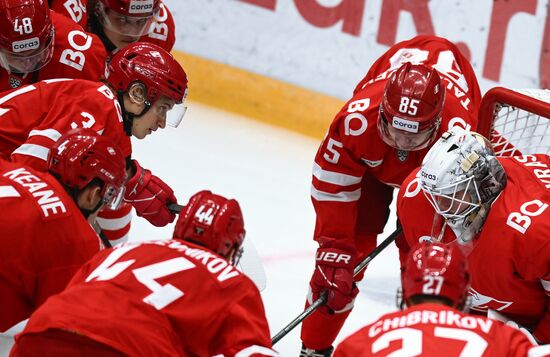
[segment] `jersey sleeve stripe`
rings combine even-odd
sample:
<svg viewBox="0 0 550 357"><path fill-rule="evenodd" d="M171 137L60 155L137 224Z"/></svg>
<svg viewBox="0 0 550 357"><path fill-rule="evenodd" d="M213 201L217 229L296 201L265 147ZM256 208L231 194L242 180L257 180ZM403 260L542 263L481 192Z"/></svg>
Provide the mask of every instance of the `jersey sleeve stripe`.
<svg viewBox="0 0 550 357"><path fill-rule="evenodd" d="M353 191L342 191L338 193L330 193L318 190L312 186L311 189L311 196L318 201L326 201L347 202L351 202L359 200L361 193L361 188Z"/></svg>
<svg viewBox="0 0 550 357"><path fill-rule="evenodd" d="M1 98L0 99L0 104L2 104L11 99L21 94L23 94L27 92L29 92L36 89L37 88L33 85L28 85L30 86L25 86L6 95Z"/></svg>
<svg viewBox="0 0 550 357"><path fill-rule="evenodd" d="M123 216L119 218L109 218L97 217L97 221L100 227L105 230L118 230L123 228L128 225L131 221L132 217L132 211L130 211L130 212Z"/></svg>
<svg viewBox="0 0 550 357"><path fill-rule="evenodd" d="M235 354L235 357L247 357L251 356L255 354L259 354L265 356L279 356L279 354L273 350L269 348L256 345L254 345L246 348L242 350Z"/></svg>
<svg viewBox="0 0 550 357"><path fill-rule="evenodd" d="M0 198L16 197L20 197L21 196L19 192L12 186L8 185L4 186L0 186Z"/></svg>
<svg viewBox="0 0 550 357"><path fill-rule="evenodd" d="M54 141L56 141L61 137L61 133L60 132L54 129L46 129L44 130L31 130L28 136L30 137L33 136L41 136L46 137Z"/></svg>
<svg viewBox="0 0 550 357"><path fill-rule="evenodd" d="M326 170L324 170L316 163L314 163L313 168L313 176L317 178L320 181L341 186L348 186L360 183L363 177L354 176L340 173Z"/></svg>
<svg viewBox="0 0 550 357"><path fill-rule="evenodd" d="M49 149L46 147L40 145L32 144L23 144L12 153L13 156L13 154L17 154L31 156L47 161L49 153Z"/></svg>

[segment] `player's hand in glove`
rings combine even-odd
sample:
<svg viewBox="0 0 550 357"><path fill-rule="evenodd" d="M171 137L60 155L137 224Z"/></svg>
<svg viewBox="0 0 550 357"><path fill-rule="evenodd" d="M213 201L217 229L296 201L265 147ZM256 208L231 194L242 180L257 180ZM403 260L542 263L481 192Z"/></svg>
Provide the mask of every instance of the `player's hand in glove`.
<svg viewBox="0 0 550 357"><path fill-rule="evenodd" d="M352 303L358 293L358 289L353 281L353 273L356 261L356 253L354 247L343 241L333 240L329 240L321 245L316 254L316 263L315 270L311 279L310 284L313 296L313 300L317 300L323 291L328 290L328 296L327 303L319 308L320 312L328 314L344 310L348 304Z"/></svg>
<svg viewBox="0 0 550 357"><path fill-rule="evenodd" d="M178 203L172 189L158 177L152 174L150 170L142 168L136 160L133 161L136 171L133 177L127 181L124 200L132 204L136 211L138 216L144 217L152 224L156 226L161 227L173 222L175 218L175 214L170 211L167 207L169 203Z"/></svg>

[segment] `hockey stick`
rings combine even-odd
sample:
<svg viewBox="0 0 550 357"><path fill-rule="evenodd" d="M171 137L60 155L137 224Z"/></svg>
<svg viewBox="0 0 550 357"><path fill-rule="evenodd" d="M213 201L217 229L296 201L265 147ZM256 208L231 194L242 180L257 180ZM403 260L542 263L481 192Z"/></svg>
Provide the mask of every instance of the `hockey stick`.
<svg viewBox="0 0 550 357"><path fill-rule="evenodd" d="M184 206L180 205L176 203L171 203L166 207L173 213L180 213Z"/></svg>
<svg viewBox="0 0 550 357"><path fill-rule="evenodd" d="M272 338L272 345L274 345L290 332L293 329L322 305L326 303L328 291L324 291L318 299L316 300L307 308ZM355 277L379 254L400 235L402 231L400 227L389 236L355 267L353 276Z"/></svg>

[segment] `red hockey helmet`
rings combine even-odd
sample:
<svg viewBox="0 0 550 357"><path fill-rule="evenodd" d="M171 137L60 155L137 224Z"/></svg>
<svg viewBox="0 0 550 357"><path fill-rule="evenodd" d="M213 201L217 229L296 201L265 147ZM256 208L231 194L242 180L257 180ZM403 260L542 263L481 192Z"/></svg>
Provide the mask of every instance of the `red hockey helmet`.
<svg viewBox="0 0 550 357"><path fill-rule="evenodd" d="M183 68L171 54L159 46L151 43L137 42L124 47L113 56L106 70L106 81L117 91L126 92L133 83L140 82L145 86L146 94L146 104L150 105L163 95L182 105L187 95L187 76ZM168 124L175 127L179 124L185 113L185 108L181 105L171 109L172 114L169 118Z"/></svg>
<svg viewBox="0 0 550 357"><path fill-rule="evenodd" d="M96 6L96 14L102 25L112 31L123 35L139 37L151 32L151 25L154 21L154 16L159 13L160 5L160 0L99 0Z"/></svg>
<svg viewBox="0 0 550 357"><path fill-rule="evenodd" d="M79 129L71 130L60 137L51 149L48 161L48 169L61 183L70 188L79 190L83 188L96 178L105 183L100 194L104 203L112 209L117 209L124 195L124 186L126 178L125 158L120 150L112 141L90 129Z"/></svg>
<svg viewBox="0 0 550 357"><path fill-rule="evenodd" d="M9 71L21 73L27 73L38 70L47 64L51 59L53 52L54 28L50 16L50 11L46 0L0 0L0 65L4 68Z"/></svg>
<svg viewBox="0 0 550 357"><path fill-rule="evenodd" d="M469 289L470 279L466 258L464 254L458 246L453 244L445 245L440 243L428 242L422 242L413 248L409 254L406 263L402 276L402 292L406 302L412 297L419 295L438 296L450 300L455 307L459 307L464 304Z"/></svg>
<svg viewBox="0 0 550 357"><path fill-rule="evenodd" d="M214 194L209 191L205 190L197 193L191 197L188 204L180 213L179 218L176 224L173 236L175 238L182 239L202 245L228 259L233 265L237 264L241 254L241 248L245 235L244 223L242 213L239 205L237 201L233 199L227 199L221 196Z"/></svg>
<svg viewBox="0 0 550 357"><path fill-rule="evenodd" d="M421 65L417 65L406 62L391 75L387 82L379 111L378 128L380 136L386 144L401 150L411 151L423 149L433 142L436 137L441 121L441 117L445 96L445 89L439 73L434 69Z"/></svg>

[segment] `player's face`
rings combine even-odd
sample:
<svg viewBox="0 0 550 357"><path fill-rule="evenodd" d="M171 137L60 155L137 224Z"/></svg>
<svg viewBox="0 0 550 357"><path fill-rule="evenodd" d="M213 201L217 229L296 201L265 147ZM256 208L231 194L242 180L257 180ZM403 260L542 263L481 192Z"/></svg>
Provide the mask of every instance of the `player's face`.
<svg viewBox="0 0 550 357"><path fill-rule="evenodd" d="M46 42L35 49L16 53L0 49L0 62L1 66L11 72L22 73L29 73L40 69L50 62L53 52L53 35Z"/></svg>
<svg viewBox="0 0 550 357"><path fill-rule="evenodd" d="M163 129L166 125L168 112L175 106L175 102L167 97L161 96L143 116L134 119L132 129L132 133L137 139L142 139L160 128Z"/></svg>
<svg viewBox="0 0 550 357"><path fill-rule="evenodd" d="M103 29L108 39L118 48L122 48L139 40L140 37L150 32L151 25L154 20L154 16L140 17L132 17L123 15L109 9L105 9L100 15L102 18Z"/></svg>

